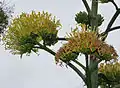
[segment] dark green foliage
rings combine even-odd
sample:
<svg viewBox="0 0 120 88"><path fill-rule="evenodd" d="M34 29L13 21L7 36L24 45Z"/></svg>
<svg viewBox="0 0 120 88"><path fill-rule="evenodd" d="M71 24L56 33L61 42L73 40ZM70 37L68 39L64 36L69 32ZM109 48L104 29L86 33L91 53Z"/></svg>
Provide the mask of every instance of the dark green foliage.
<svg viewBox="0 0 120 88"><path fill-rule="evenodd" d="M1 7L0 8L0 33L2 33L4 29L5 29L8 24L8 16L7 15Z"/></svg>
<svg viewBox="0 0 120 88"><path fill-rule="evenodd" d="M12 12L13 14L12 10L12 7L6 7L6 5L5 1L1 1L3 2L0 1L0 35L2 33L4 33L4 31L7 27L9 22L9 17L10 19Z"/></svg>

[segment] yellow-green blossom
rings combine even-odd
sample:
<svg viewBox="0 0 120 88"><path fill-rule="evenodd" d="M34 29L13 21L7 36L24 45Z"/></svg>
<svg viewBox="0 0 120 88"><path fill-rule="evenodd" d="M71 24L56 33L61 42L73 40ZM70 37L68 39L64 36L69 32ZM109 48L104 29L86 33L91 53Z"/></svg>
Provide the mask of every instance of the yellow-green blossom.
<svg viewBox="0 0 120 88"><path fill-rule="evenodd" d="M120 78L119 80L120 76L120 62L116 61L118 62L108 63L101 63L99 69L99 73L100 73L104 74L107 78L109 80L115 82L120 82Z"/></svg>
<svg viewBox="0 0 120 88"><path fill-rule="evenodd" d="M44 42L44 44L48 45L52 45L56 43L58 41L56 40L58 31L60 29L61 25L59 20L55 20L57 19L51 15L53 14L49 14L48 12L39 12L37 13L33 11L29 14L25 13L23 13L19 16L18 16L15 18L13 20L11 24L8 28L7 32L3 39L5 46L5 48L11 50L12 53L15 54L20 54L29 53L32 51L30 50L37 51L32 49L34 46L36 42L40 42L42 39Z"/></svg>

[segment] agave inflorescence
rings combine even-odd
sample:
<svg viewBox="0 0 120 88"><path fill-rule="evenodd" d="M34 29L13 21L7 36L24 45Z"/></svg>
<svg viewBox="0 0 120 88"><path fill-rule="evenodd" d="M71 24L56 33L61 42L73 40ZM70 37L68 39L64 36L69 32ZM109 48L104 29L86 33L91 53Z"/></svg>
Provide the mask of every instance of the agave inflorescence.
<svg viewBox="0 0 120 88"><path fill-rule="evenodd" d="M80 53L91 55L95 55L98 58L102 60L104 60L108 61L112 59L117 59L117 55L118 56L116 52L113 47L109 45L102 41L101 40L100 36L99 38L96 32L94 31L82 29L82 31L74 31L71 33L70 34L68 37L68 43L64 44L63 47L60 48L60 51L59 49L56 55L56 60L58 61L59 59L70 60L75 59L79 52ZM73 58L70 58L71 57Z"/></svg>
<svg viewBox="0 0 120 88"><path fill-rule="evenodd" d="M112 62L112 63L101 63L99 68L99 73L101 73L104 74L104 76L106 77L106 79L103 78L101 78L99 80L100 81L100 85L106 87L108 84L112 86L110 88L113 88L114 85L120 84L120 79L119 78L120 78L120 62L117 61L117 62ZM106 79L108 79L106 80Z"/></svg>
<svg viewBox="0 0 120 88"><path fill-rule="evenodd" d="M61 25L59 20L55 20L57 19L51 15L53 14L49 14L48 12L44 12L40 13L41 12L35 13L33 10L30 14L24 13L23 13L19 16L13 19L12 23L8 28L7 32L3 39L4 43L6 47L6 49L12 50L10 51L14 54L21 54L21 55L25 53L31 53L31 50L37 52L37 50L33 48L36 44L36 42L40 42L42 39L45 45L49 45L49 46L54 44L58 41L56 40L57 36L58 30L59 27L60 29Z"/></svg>

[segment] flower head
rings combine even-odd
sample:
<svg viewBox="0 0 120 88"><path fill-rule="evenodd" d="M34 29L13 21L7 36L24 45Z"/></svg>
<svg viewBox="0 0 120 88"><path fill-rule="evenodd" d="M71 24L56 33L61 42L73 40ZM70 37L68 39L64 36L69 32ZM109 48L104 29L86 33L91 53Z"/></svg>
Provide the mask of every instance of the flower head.
<svg viewBox="0 0 120 88"><path fill-rule="evenodd" d="M29 53L31 52L31 50L35 51L37 50L33 49L36 44L36 42L41 42L39 41L43 40L45 45L52 45L56 43L57 42L56 37L57 39L58 27L59 29L61 25L58 19L57 21L55 17L52 17L52 14L47 13L49 12L45 12L39 13L41 12L35 13L33 10L30 14L24 13L23 13L19 16L13 19L12 23L8 28L7 32L3 39L4 43L6 47L6 49L12 50L10 51L14 54L18 53L16 54L20 54Z"/></svg>
<svg viewBox="0 0 120 88"><path fill-rule="evenodd" d="M63 58L65 57L63 56L67 56L65 58L68 58L70 60L74 59L72 57L71 59L67 57L69 56L70 54L70 56L74 54L72 53L77 53L78 55L78 53L95 55L98 58L102 60L104 60L108 61L112 59L117 59L118 56L116 52L113 47L109 45L102 41L101 40L98 36L96 32L89 30L84 30L80 31L76 30L78 31L73 31L73 32L69 34L67 40L68 38L68 43L67 43L59 50L58 51L56 55L57 57L57 59Z"/></svg>
<svg viewBox="0 0 120 88"><path fill-rule="evenodd" d="M99 73L100 73L104 74L107 79L108 80L102 79L104 78L100 78L100 80L105 80L103 81L102 81L101 85L105 84L104 85L104 86L107 85L108 82L106 82L108 81L106 80L112 81L112 85L117 84L119 84L120 82L120 78L119 80L120 76L120 62L116 61L117 62L107 63L101 63L99 69ZM104 83L103 84L103 82L104 82Z"/></svg>

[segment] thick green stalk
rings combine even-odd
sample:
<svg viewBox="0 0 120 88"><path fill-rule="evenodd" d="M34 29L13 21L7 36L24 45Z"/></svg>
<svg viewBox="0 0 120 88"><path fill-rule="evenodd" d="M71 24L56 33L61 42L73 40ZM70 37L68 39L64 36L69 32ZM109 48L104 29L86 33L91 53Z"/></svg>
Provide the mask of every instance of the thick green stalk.
<svg viewBox="0 0 120 88"><path fill-rule="evenodd" d="M98 63L94 60L92 59L94 58L90 58L90 67L91 77L91 81L92 87L90 88L98 88Z"/></svg>
<svg viewBox="0 0 120 88"><path fill-rule="evenodd" d="M91 75L90 80L91 78L91 83L92 87L90 88L98 88L98 64L94 66L91 66L96 63L95 58L95 56L91 56L90 59L89 67L92 69L90 69L89 70L91 74L89 75ZM97 13L98 11L98 0L92 0L91 13L91 20L90 18L91 22L90 20L91 27L93 31L97 31L98 23ZM93 72L90 71L92 70Z"/></svg>
<svg viewBox="0 0 120 88"><path fill-rule="evenodd" d="M93 31L94 30L95 30L95 32L98 26L97 11L98 11L98 0L92 0L91 15L90 13L91 20L90 23Z"/></svg>
<svg viewBox="0 0 120 88"><path fill-rule="evenodd" d="M92 88L91 79L91 73L89 67L88 59L89 59L87 54L85 54L86 64L86 77L87 85L86 83L87 87L88 88Z"/></svg>

